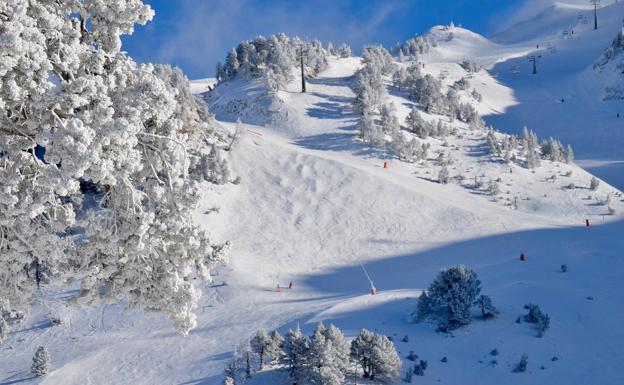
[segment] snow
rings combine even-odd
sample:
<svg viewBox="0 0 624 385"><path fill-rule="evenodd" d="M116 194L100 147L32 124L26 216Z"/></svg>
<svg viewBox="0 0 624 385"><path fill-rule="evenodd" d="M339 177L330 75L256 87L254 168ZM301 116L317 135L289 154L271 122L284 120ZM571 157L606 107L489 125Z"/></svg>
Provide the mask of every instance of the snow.
<svg viewBox="0 0 624 385"><path fill-rule="evenodd" d="M217 78L205 78L203 79L198 79L190 81L190 88L192 93L197 94L201 94L209 91L214 88L217 82Z"/></svg>
<svg viewBox="0 0 624 385"><path fill-rule="evenodd" d="M578 159L609 161L609 167L591 168L592 172L607 179L619 188L624 188L624 169L621 164L624 139L624 107L621 101L603 102L606 86L613 86L620 74L615 71L596 72L593 66L621 28L624 3L615 1L598 10L599 30L593 30L593 11L590 7L558 3L546 9L535 17L498 34L489 41L459 27L452 30L454 37L449 43L444 41L449 32L440 33L439 28L433 28L440 36L439 47L424 61L438 67L470 57L489 69L476 75L474 83L478 85L484 78L497 83L497 87L476 87L484 95L484 103L492 105L492 111L484 117L488 123L504 131L519 133L524 125L536 131L541 138L552 136L572 145ZM526 57L530 55L540 55L537 75L532 75L532 66Z"/></svg>
<svg viewBox="0 0 624 385"><path fill-rule="evenodd" d="M448 138L448 145L431 138L432 149L450 152L456 162L450 167L451 178L461 171L469 184L475 174L500 179L501 197L497 200L454 182L447 185L436 184L437 166L402 163L388 158L390 169L383 169L384 151L370 149L355 138L356 116L351 109L351 78L359 66L359 58L332 59L328 70L309 82L307 94L299 94L296 81L273 97L267 97L261 84L236 79L207 94L207 102L224 128L234 131L241 116L243 136L229 156L234 175L242 177L240 185L206 187L204 204L195 214L195 221L206 228L214 241L231 240L230 262L214 275L214 284L204 286L196 328L185 338L176 333L165 316L123 312L123 304L69 307L66 302L73 292L67 288L49 288L24 322L14 327L7 341L0 346L0 383L85 384L217 384L236 347L261 328L285 330L299 323L307 334L319 320L336 324L351 339L363 328L392 336L406 367L412 363L404 358L411 349L430 364L424 375L413 381L424 384L621 384L624 380L621 368L623 336L622 241L624 205L621 197L611 196L617 214L609 217L596 201L619 191L604 181L596 192L587 189L591 175L577 166L545 162L535 171L494 162L479 151L483 134L460 127L463 138ZM461 28L453 28L453 41L440 43L425 60L427 72L437 75L445 69L447 85L467 74L457 63L471 57L489 70L476 72L470 82L485 98L478 108L499 130L517 132L525 123L543 138L550 135L574 145L576 153L591 160L580 163L590 171L614 168L606 182L622 187L621 125L605 115L616 110L615 104L601 102L596 88L587 84L588 68L601 52L586 26L579 26L578 40L554 39L560 53L544 55L538 78L529 73L525 57L542 37L571 22L581 11L556 5L558 15L536 26L535 34L520 35L514 27L493 42ZM418 297L441 268L463 263L478 273L484 294L490 295L501 316L488 322L478 319L449 335L435 333L435 325L411 323L409 315L416 307ZM551 318L551 329L538 339L533 325L514 322L528 302L538 304ZM29 373L31 358L39 344L48 346L52 359L52 373L34 380ZM615 15L624 5L601 12L606 24L595 39L606 43L614 37ZM401 123L413 104L391 88L388 99L396 105ZM277 384L281 374L270 371L253 376L252 385ZM55 307L63 309L64 324L54 327L47 324L46 313ZM530 359L527 373L511 372L525 352ZM380 294L372 296L360 263L364 265ZM519 197L518 211L508 206L506 198ZM496 367L490 366L490 350L499 350ZM293 289L278 293L275 288L293 281ZM523 68L518 76L509 72L513 64ZM562 188L572 181L579 187L573 190ZM434 29L442 40L448 30ZM217 200L220 212L209 212ZM527 256L525 263L518 260L521 252ZM569 266L566 273L559 272L562 264ZM580 128L593 127L591 135ZM576 57L567 67L559 65Z"/></svg>

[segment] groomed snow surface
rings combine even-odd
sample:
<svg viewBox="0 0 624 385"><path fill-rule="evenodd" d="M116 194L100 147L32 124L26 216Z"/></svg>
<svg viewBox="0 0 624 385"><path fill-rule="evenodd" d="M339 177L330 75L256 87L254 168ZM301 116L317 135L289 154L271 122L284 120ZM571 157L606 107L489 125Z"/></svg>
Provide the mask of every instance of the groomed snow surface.
<svg viewBox="0 0 624 385"><path fill-rule="evenodd" d="M211 285L205 284L196 328L186 337L178 336L164 316L123 312L123 303L76 307L67 303L73 292L64 287L45 290L26 320L13 328L7 341L0 346L0 384L220 384L224 369L237 347L259 328L284 332L298 324L308 334L316 322L334 323L350 338L364 328L392 336L406 368L412 363L405 358L411 349L429 364L424 377L414 377L413 384L623 384L624 303L622 244L624 205L617 189L602 181L597 191L587 189L591 175L576 166L546 161L534 173L522 167L501 164L484 153L483 135L459 126L461 138L431 139L432 150L452 153L451 177L464 173L467 181L438 185L435 163L409 164L389 158L389 152L367 148L356 137L351 88L353 74L359 66L359 58L332 59L329 69L309 82L307 94L297 93L297 82L269 102L274 110L236 124L237 112L219 108L225 100L249 100L262 94L261 86L242 82L217 87L218 99L207 98L225 127L233 132L238 126L244 134L229 156L234 175L242 176L240 186L207 187L205 202L195 216L217 240L231 240L230 263L218 270ZM577 154L599 155L597 142L613 127L606 118L582 142L565 122L583 120L603 103L598 101L583 109L555 104L541 108L526 105L523 87L533 79L527 73L505 74L504 68L530 51L533 41L523 45L510 37L494 44L465 30L456 29L453 50L441 44L428 58L426 71L436 75L445 70L448 85L466 74L456 63L467 56L493 62L469 81L485 98L478 108L502 130L516 130L531 109L543 126L531 126L543 138L552 134L566 143L572 140ZM416 307L416 298L442 268L462 263L478 272L483 293L490 295L501 314L493 320L481 321L475 309L473 323L450 334L438 334L433 323L411 323L409 315ZM526 303L536 303L551 317L551 327L541 339L532 325L516 322ZM53 372L37 379L29 373L32 355L40 344L49 347ZM500 179L501 194L495 198L469 186L473 175ZM401 123L413 104L389 87L389 101L395 102ZM253 375L252 385L279 385L281 374L270 371ZM558 97L566 78L550 81L539 102ZM609 216L598 201L610 193L616 215ZM512 373L522 354L528 354L528 371ZM360 263L364 265L379 292L372 297ZM49 325L49 312L63 320L60 326ZM583 41L561 41L560 52ZM276 293L277 284L284 286L293 281L293 289ZM497 366L490 365L492 349L498 349ZM280 124L271 124L267 116L279 116ZM517 197L517 210L508 204ZM384 156L391 166L383 169ZM575 189L563 188L573 181ZM618 152L603 153L605 159Z"/></svg>

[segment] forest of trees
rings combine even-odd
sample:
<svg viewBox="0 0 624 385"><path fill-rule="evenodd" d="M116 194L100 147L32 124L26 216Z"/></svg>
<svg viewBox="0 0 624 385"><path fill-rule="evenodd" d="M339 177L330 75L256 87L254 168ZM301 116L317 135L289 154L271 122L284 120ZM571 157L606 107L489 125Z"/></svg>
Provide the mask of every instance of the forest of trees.
<svg viewBox="0 0 624 385"><path fill-rule="evenodd" d="M263 79L270 91L276 91L285 87L287 83L291 81L295 75L295 68L299 66L302 55L305 75L313 77L328 67L328 56L336 55L343 58L351 57L351 48L344 43L335 51L331 42L325 49L319 40L304 41L297 37L292 38L282 33L267 37L259 36L252 40L242 42L227 54L224 64L218 63L216 67L216 73L217 81L227 81L239 76Z"/></svg>
<svg viewBox="0 0 624 385"><path fill-rule="evenodd" d="M363 329L349 344L340 330L332 324L326 327L321 321L315 328L310 336L304 335L299 327L292 329L283 338L276 330L269 334L264 330L259 330L243 348L228 366L225 372L224 385L243 384L257 371L262 371L268 366L274 370L285 371L292 384L337 385L344 384L347 376L360 376L378 384L392 384L400 377L401 360L392 341L386 336Z"/></svg>

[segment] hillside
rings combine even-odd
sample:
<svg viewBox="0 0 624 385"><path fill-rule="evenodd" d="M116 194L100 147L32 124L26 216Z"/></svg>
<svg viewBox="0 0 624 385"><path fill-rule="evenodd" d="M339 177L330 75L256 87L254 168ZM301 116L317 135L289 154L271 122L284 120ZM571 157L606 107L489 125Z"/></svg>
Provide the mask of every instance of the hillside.
<svg viewBox="0 0 624 385"><path fill-rule="evenodd" d="M624 207L621 176L603 178L596 190L589 189L591 174L576 164L544 159L534 170L524 167L521 160L509 162L488 151L487 130L423 110L385 76L382 82L402 126L412 107L419 108L425 121L443 121L454 129L445 137L415 138L429 146L427 158L412 162L400 161L389 147L375 148L362 142L355 127L360 115L353 107L355 77L362 59L330 57L328 68L309 80L307 92L302 95L297 78L272 95L262 82L240 78L221 83L203 96L221 128L240 137L226 154L234 177L240 177L240 184L204 185L202 206L194 213L195 222L210 232L211 240L232 242L228 262L213 273L213 283L203 285L197 327L186 337L179 336L162 314L124 313L124 303L69 307L78 287L46 287L28 318L12 330L8 340L0 346L0 384L221 384L225 366L259 327L284 333L299 324L307 335L317 322L334 323L351 339L364 327L393 337L405 369L413 363L405 358L411 350L430 363L424 376L413 379L418 384L621 384L624 380L621 370L624 313L618 310L624 300L622 246ZM437 77L446 89L464 77L484 98L478 103L466 91L458 92L461 100L473 105L499 131L493 134L501 142L527 124L543 139L551 135L574 146L577 156L599 163L620 161L624 117L614 120L621 102L602 102L602 88L589 82L604 75L593 71L593 64L616 35L616 18L622 16L624 3L603 9L604 28L595 33L580 21L572 39L558 34L585 10L556 6L556 16L541 17L514 27L490 40L462 28L435 27L431 33L439 44L422 57L423 73ZM417 298L441 269L461 263L474 270L501 313L496 319L482 321L475 310L473 323L451 333L436 333L434 323L413 323L409 314L417 308ZM540 339L531 324L515 322L528 303L536 303L551 316L551 329ZM49 346L54 370L44 378L33 378L29 372L32 354L39 345ZM286 379L280 371L271 369L254 374L248 385L278 385ZM531 75L526 57L538 45L557 49L544 51L537 76ZM440 156L448 161L450 183L439 183ZM530 358L527 373L511 372L524 353ZM470 74L458 64L467 58L485 68ZM193 89L202 94L213 80L196 81ZM372 296L363 268L369 273L379 294ZM61 326L50 325L50 314L63 320ZM292 281L293 289L276 292L277 285L286 286ZM492 364L491 350L498 349L497 364ZM403 128L401 134L410 139L416 137ZM495 181L499 192L487 187ZM400 68L415 63L393 63ZM597 169L608 176L611 169Z"/></svg>
<svg viewBox="0 0 624 385"><path fill-rule="evenodd" d="M497 43L492 51L488 49L487 60L483 63L511 97L501 107L486 116L487 122L508 131L519 132L525 124L538 132L540 136L554 136L574 146L580 164L619 187L624 187L624 166L621 149L624 142L624 105L621 100L603 100L609 95L606 89L621 81L620 70L600 71L593 67L622 28L622 16L624 12L624 3L614 2L598 10L599 29L593 30L593 10L589 7L573 6L559 3L545 10L534 18L514 26L494 36L491 40ZM538 74L534 76L527 55L538 55ZM483 57L477 45L465 54L478 60Z"/></svg>

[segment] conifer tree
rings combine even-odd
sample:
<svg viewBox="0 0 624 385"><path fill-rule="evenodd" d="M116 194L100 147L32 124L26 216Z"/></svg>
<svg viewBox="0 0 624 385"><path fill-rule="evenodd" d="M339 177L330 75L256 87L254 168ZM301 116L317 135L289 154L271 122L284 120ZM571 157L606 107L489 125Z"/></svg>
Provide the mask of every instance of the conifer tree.
<svg viewBox="0 0 624 385"><path fill-rule="evenodd" d="M250 344L252 351L258 355L259 365L259 370L263 370L264 366L265 358L268 354L268 350L270 349L271 339L265 330L263 329L257 331L257 332L251 340Z"/></svg>
<svg viewBox="0 0 624 385"><path fill-rule="evenodd" d="M8 336L9 326L6 320L0 315L0 345L6 340Z"/></svg>
<svg viewBox="0 0 624 385"><path fill-rule="evenodd" d="M284 339L276 329L271 334L269 343L267 347L267 353L270 358L271 362L274 362L280 359L283 354L282 348L284 343Z"/></svg>
<svg viewBox="0 0 624 385"><path fill-rule="evenodd" d="M283 349L284 352L283 361L288 367L289 374L294 383L299 383L303 378L306 363L306 359L309 346L307 338L303 334L298 325L295 330L289 330L284 340Z"/></svg>
<svg viewBox="0 0 624 385"><path fill-rule="evenodd" d="M426 316L428 311L430 316L436 317L440 314L444 314L444 317L440 319L441 325L444 329L454 329L469 323L471 319L470 308L475 302L480 292L480 283L475 272L462 265L442 270L428 288L427 293L424 297L421 294L421 299L425 299L421 309L421 304L419 303L418 315L420 319Z"/></svg>
<svg viewBox="0 0 624 385"><path fill-rule="evenodd" d="M33 358L33 362L31 368L32 373L38 376L42 376L46 374L50 371L51 360L50 355L48 351L44 346L40 346L37 350Z"/></svg>

